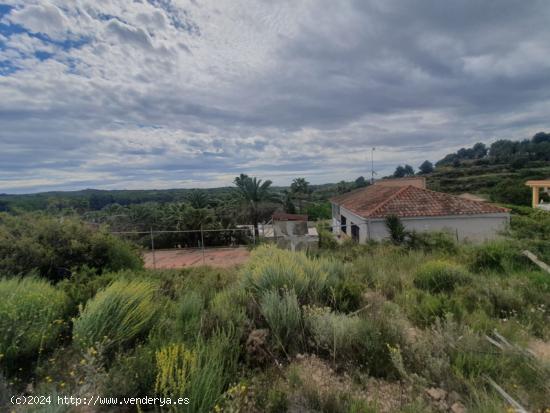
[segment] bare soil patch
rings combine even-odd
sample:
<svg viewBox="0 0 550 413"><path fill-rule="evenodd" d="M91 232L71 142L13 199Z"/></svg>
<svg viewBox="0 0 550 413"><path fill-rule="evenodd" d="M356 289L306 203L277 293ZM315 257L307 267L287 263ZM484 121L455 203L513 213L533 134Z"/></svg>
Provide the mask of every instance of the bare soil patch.
<svg viewBox="0 0 550 413"><path fill-rule="evenodd" d="M169 269L201 266L204 265L221 268L226 268L241 265L247 262L250 256L250 251L243 246L238 248L219 248L205 249L204 253L199 249L185 249L157 250L153 253L149 251L143 254L146 268Z"/></svg>

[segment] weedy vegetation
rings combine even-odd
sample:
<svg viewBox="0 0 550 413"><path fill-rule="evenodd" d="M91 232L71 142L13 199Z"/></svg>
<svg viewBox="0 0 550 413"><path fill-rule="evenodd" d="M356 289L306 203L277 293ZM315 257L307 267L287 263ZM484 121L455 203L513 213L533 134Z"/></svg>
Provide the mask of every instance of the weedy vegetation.
<svg viewBox="0 0 550 413"><path fill-rule="evenodd" d="M71 221L68 229L48 235L46 244L15 216L1 217L0 244L12 249L0 254L0 407L8 406L8 394L95 394L120 397L164 396L189 398L189 406L165 407L162 411L203 412L438 412L443 411L500 412L510 408L489 382L493 381L531 412L547 412L550 405L550 371L548 353L550 338L550 276L521 255L522 249L529 249L548 262L550 214L519 208L514 214L510 231L504 238L481 245L458 244L446 234L403 233L395 219L389 220L396 233L392 241L362 245L350 243L338 244L325 232L318 252L291 252L264 245L255 248L249 262L241 268L217 269L202 267L179 270L143 270L133 246ZM18 248L32 249L27 259L14 263ZM72 269L59 280L56 268L66 265ZM39 232L54 230L38 218ZM19 230L22 238L10 246L12 237Z"/></svg>

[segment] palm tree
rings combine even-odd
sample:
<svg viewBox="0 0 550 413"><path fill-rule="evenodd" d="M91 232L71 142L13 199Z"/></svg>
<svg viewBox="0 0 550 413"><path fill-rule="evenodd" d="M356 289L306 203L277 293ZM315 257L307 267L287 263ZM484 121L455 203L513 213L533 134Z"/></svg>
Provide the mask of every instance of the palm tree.
<svg viewBox="0 0 550 413"><path fill-rule="evenodd" d="M263 181L254 177L250 177L245 174L241 174L233 180L237 188L236 195L239 200L247 205L249 210L250 218L254 226L255 234L258 235L259 209L260 204L264 202L273 201L277 200L276 196L271 190L272 181L270 180Z"/></svg>
<svg viewBox="0 0 550 413"><path fill-rule="evenodd" d="M295 197L298 201L298 208L301 213L302 211L302 201L307 198L311 191L309 186L309 182L304 178L295 178L291 185L291 191Z"/></svg>
<svg viewBox="0 0 550 413"><path fill-rule="evenodd" d="M197 209L208 208L209 199L208 194L202 190L195 189L190 191L186 198L186 199L193 208Z"/></svg>

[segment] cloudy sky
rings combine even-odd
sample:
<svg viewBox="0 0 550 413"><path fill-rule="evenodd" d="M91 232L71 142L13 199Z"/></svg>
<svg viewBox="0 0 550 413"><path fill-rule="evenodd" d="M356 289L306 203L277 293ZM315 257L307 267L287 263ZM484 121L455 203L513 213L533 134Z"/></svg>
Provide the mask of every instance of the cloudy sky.
<svg viewBox="0 0 550 413"><path fill-rule="evenodd" d="M370 173L370 148L375 146L375 168L382 174L391 172L399 162L417 165L478 141L490 142L498 138L521 139L550 128L550 9L548 0L420 1L380 0L277 0L0 0L0 193L34 192L54 189L207 187L227 185L240 171L272 180L277 184L286 184L299 175L314 183L333 182Z"/></svg>

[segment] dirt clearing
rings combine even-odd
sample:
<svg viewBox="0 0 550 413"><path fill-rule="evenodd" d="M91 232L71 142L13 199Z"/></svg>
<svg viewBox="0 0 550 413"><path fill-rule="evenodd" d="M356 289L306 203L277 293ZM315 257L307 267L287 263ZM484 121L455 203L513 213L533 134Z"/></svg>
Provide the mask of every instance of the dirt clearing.
<svg viewBox="0 0 550 413"><path fill-rule="evenodd" d="M176 268L193 267L205 265L215 267L226 268L247 263L251 252L243 246L238 248L218 248L206 249L203 255L203 251L199 249L156 250L154 254L154 260L152 252L144 252L145 268L169 269Z"/></svg>

